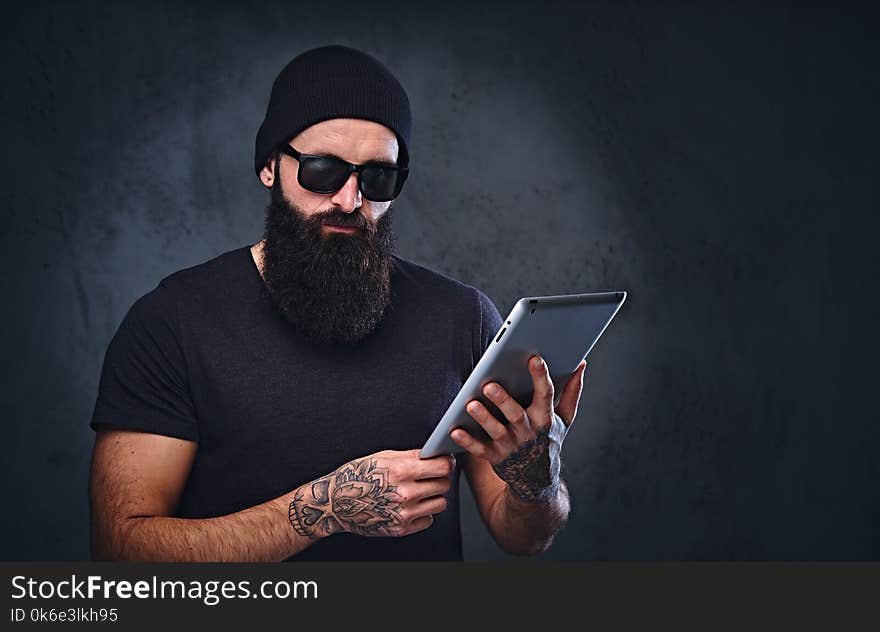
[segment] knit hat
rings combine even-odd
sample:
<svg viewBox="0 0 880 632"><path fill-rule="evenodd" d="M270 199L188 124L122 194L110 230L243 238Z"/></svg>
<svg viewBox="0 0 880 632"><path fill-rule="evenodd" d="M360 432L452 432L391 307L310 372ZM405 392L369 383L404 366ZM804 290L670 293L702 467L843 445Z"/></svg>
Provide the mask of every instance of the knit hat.
<svg viewBox="0 0 880 632"><path fill-rule="evenodd" d="M265 117L257 134L255 146L255 170L258 177L269 156L276 147L315 123L332 118L358 118L371 120L385 125L396 133L400 147L398 164L406 166L409 160L408 144L411 130L411 116L409 100L401 84L381 62L366 53L341 45L331 45L308 50L298 55L285 66L274 81Z"/></svg>

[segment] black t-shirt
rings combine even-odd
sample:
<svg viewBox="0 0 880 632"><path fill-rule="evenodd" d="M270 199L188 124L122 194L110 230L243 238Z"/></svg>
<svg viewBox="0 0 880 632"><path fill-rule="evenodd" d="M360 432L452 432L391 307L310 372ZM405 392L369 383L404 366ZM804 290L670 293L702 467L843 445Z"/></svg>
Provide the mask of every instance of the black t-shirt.
<svg viewBox="0 0 880 632"><path fill-rule="evenodd" d="M175 516L200 519L228 514L267 501L328 473L349 460L387 449L400 450L420 448L503 322L495 305L479 290L394 255L389 308L375 331L354 347L315 344L302 337L261 294L263 281L247 245L167 277L132 305L106 350L91 426L97 430L107 426L120 426L198 442L197 454ZM341 533L319 541L290 560L460 560L462 556L458 495L459 465L454 473L448 508L423 532L400 538L371 538Z"/></svg>

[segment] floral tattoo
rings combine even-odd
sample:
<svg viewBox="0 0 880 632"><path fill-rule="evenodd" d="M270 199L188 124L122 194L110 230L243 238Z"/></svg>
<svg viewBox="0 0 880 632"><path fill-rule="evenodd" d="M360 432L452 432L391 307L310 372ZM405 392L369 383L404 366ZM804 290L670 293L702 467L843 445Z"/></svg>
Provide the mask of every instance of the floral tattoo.
<svg viewBox="0 0 880 632"><path fill-rule="evenodd" d="M493 465L493 469L500 478L506 482L516 497L529 502L547 502L556 496L560 487L560 478L561 462L559 454L567 429L559 417L555 415L549 430L538 432L533 440L522 445L514 452L498 463Z"/></svg>
<svg viewBox="0 0 880 632"><path fill-rule="evenodd" d="M375 459L362 459L348 462L332 473L298 489L289 507L289 519L295 531L299 534L313 539L339 532L348 532L366 536L393 536L393 526L400 522L399 508L403 499L388 481L388 469L377 467Z"/></svg>

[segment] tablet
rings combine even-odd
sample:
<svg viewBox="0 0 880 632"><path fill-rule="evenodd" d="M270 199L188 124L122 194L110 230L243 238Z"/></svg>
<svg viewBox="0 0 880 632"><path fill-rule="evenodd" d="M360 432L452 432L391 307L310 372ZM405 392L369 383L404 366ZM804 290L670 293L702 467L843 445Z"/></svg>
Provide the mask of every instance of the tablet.
<svg viewBox="0 0 880 632"><path fill-rule="evenodd" d="M626 297L626 291L522 298L517 302L421 450L420 456L424 458L465 451L450 438L450 432L458 426L465 429L478 439L488 440L486 433L464 408L473 399L480 400L499 421L507 424L506 417L481 392L486 383L496 381L525 408L532 402L533 383L527 364L532 355L539 354L547 364L555 391L554 408L558 403L563 387L582 359L586 357L620 308Z"/></svg>

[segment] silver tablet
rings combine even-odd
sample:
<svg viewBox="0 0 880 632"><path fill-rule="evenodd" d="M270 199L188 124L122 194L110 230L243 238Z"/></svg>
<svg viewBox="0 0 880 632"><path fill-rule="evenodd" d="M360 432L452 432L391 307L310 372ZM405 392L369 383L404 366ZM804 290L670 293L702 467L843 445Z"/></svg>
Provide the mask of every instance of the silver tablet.
<svg viewBox="0 0 880 632"><path fill-rule="evenodd" d="M515 305L481 358L421 450L420 457L425 458L464 451L450 438L450 432L457 427L463 428L479 439L487 440L488 436L464 408L473 399L480 400L499 421L506 423L504 415L483 395L482 390L486 383L496 381L525 408L531 403L533 388L527 362L533 355L538 354L546 361L555 390L555 407L567 379L588 354L620 308L626 297L625 291L599 293L521 298Z"/></svg>

